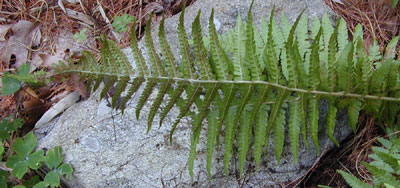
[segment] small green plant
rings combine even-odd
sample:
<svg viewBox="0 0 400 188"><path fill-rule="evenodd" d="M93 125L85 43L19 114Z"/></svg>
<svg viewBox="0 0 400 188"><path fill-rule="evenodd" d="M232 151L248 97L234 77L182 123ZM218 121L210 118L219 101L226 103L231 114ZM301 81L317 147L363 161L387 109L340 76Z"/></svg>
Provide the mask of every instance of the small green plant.
<svg viewBox="0 0 400 188"><path fill-rule="evenodd" d="M2 82L3 88L2 86L1 94L4 96L12 94L18 91L24 83L28 83L34 85L40 84L39 78L45 75L47 73L46 72L42 70L32 73L30 73L30 65L27 63L23 64L22 64L14 74L9 72L5 72L2 78Z"/></svg>
<svg viewBox="0 0 400 188"><path fill-rule="evenodd" d="M79 43L82 43L87 40L87 34L86 36L87 29L85 28L81 30L79 31L81 32L78 32L73 35L73 39Z"/></svg>
<svg viewBox="0 0 400 188"><path fill-rule="evenodd" d="M128 24L134 20L134 17L127 15L129 14L124 14L121 16L115 16L113 21L112 26L115 30L116 31L120 33L125 32L128 30L127 24Z"/></svg>
<svg viewBox="0 0 400 188"><path fill-rule="evenodd" d="M399 0L392 0L392 8L395 8L397 5Z"/></svg>
<svg viewBox="0 0 400 188"><path fill-rule="evenodd" d="M373 186L361 180L349 173L339 170L338 169L338 173L342 175L346 182L353 188L368 188L377 187L394 188L400 185L400 138L393 138L389 140L382 138L378 138L379 143L384 147L372 147L373 154L369 155L369 157L374 160L369 163L363 162L363 164L366 168L373 176Z"/></svg>
<svg viewBox="0 0 400 188"><path fill-rule="evenodd" d="M71 177L73 170L71 165L63 163L62 151L61 147L56 147L48 151L46 156L43 150L34 151L37 145L37 141L32 131L23 138L17 138L11 146L11 149L7 153L12 155L7 156L6 167L11 169L11 175L18 179L22 179L27 172L31 169L36 170L41 168L43 161L50 170L45 176L43 181L40 181L39 177L35 176L31 179L22 183L22 185L17 185L13 188L18 188L31 187L35 188L56 187L60 185L60 177L66 177L67 179ZM18 119L11 121L6 117L0 124L0 161L2 160L5 149L2 143L7 140L10 142L9 138L12 133L17 130L17 128L22 126L22 120ZM0 188L8 188L7 182L9 175L9 171L0 170Z"/></svg>

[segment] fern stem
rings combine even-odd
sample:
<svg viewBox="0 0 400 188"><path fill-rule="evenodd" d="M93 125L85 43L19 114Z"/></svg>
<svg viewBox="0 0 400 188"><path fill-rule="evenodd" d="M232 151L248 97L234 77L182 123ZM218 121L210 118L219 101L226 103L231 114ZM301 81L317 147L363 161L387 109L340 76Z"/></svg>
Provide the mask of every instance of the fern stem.
<svg viewBox="0 0 400 188"><path fill-rule="evenodd" d="M396 102L400 102L400 98L388 97L382 96L368 95L349 93L343 91L339 92L332 92L313 90L309 90L298 88L293 88L278 84L265 81L239 81L223 80L219 81L215 80L202 80L194 79L180 78L160 77L144 76L145 79L161 80L165 80L184 81L192 83L207 83L211 84L215 83L224 84L240 84L265 85L274 87L290 91L302 93L313 94L328 96L344 97L359 98L377 100L389 101ZM126 76L125 74L111 73L97 72L77 70L69 70L63 72L57 73L60 74L77 73L96 74L108 76L115 76L122 77ZM130 76L132 80L137 76Z"/></svg>

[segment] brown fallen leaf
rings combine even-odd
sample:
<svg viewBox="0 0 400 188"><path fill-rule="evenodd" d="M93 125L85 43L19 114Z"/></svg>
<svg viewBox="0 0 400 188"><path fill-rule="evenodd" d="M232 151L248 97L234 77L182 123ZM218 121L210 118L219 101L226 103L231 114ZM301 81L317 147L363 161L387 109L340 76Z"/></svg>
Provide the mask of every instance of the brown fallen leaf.
<svg viewBox="0 0 400 188"><path fill-rule="evenodd" d="M21 20L16 23L11 25L10 26L3 36L6 41L0 41L0 50L2 53L1 58L2 62L8 65L8 68L16 68L30 60L31 53L31 49L40 45L41 35L40 29L37 25L25 20Z"/></svg>

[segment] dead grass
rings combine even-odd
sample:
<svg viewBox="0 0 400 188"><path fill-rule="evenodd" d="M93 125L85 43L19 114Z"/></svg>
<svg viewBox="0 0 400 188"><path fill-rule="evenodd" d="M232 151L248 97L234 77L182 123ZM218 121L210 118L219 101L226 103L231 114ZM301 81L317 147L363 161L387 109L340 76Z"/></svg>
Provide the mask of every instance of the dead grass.
<svg viewBox="0 0 400 188"><path fill-rule="evenodd" d="M367 48L372 44L374 38L377 40L382 50L385 45L395 36L399 35L400 25L400 3L394 8L391 7L392 3L392 0L378 0L380 1L372 0L341 0L342 4L332 0L324 0L325 2L334 12L345 20L350 31L352 35L357 24L362 24L364 33L365 44ZM399 50L396 50L397 55Z"/></svg>

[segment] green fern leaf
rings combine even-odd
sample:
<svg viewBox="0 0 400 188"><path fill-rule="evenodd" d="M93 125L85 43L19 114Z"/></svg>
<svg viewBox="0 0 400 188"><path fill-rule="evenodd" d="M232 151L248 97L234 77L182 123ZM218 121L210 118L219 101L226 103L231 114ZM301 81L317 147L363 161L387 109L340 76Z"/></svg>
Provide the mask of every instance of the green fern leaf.
<svg viewBox="0 0 400 188"><path fill-rule="evenodd" d="M287 90L281 89L277 91L279 92L278 93L275 102L273 105L269 116L267 129L266 132L266 139L265 145L268 146L269 142L269 138L271 130L278 124L280 112L283 104L285 100L289 93ZM278 151L276 150L275 150L277 155ZM279 134L278 137L279 139Z"/></svg>
<svg viewBox="0 0 400 188"><path fill-rule="evenodd" d="M190 46L188 42L188 37L184 27L184 22L185 6L184 6L181 12L180 19L179 17L178 31L178 35L181 53L182 58L181 59L181 68L182 66L181 73L182 71L184 77L187 78L192 79L196 79L197 77L195 73L194 61L190 52Z"/></svg>
<svg viewBox="0 0 400 188"><path fill-rule="evenodd" d="M337 36L338 52L341 53L345 48L348 44L349 43L348 38L348 33L346 21L342 18L340 18L337 23L337 27L336 25L338 31L336 32L338 32Z"/></svg>
<svg viewBox="0 0 400 188"><path fill-rule="evenodd" d="M247 154L250 145L250 141L252 129L252 125L250 124L250 120L249 113L251 109L250 105L246 105L245 109L244 110L244 114L243 112L240 119L241 121L239 126L238 135L238 150L239 170L239 176L241 177L243 173L244 168L244 164Z"/></svg>
<svg viewBox="0 0 400 188"><path fill-rule="evenodd" d="M199 68L201 76L201 79L206 80L213 80L214 78L210 65L208 63L207 52L204 46L203 40L202 38L202 34L200 22L200 15L201 11L199 10L197 15L192 25L192 35L194 43L194 49L196 60L196 62Z"/></svg>
<svg viewBox="0 0 400 188"><path fill-rule="evenodd" d="M398 172L400 169L400 165L398 161L399 161L399 160L390 154L378 151L374 151L374 155L375 153L380 159L391 167L394 171L394 172Z"/></svg>
<svg viewBox="0 0 400 188"><path fill-rule="evenodd" d="M145 87L139 99L139 101L136 107L136 112L135 110L136 115L136 119L138 120L140 115L141 109L142 109L144 105L147 101L150 96L151 95L154 88L157 84L157 82L153 79L148 79L148 82L147 82Z"/></svg>
<svg viewBox="0 0 400 188"><path fill-rule="evenodd" d="M193 178L193 171L194 161L196 153L196 145L198 144L201 130L201 127L204 119L207 115L209 110L209 107L214 98L216 93L218 89L218 84L216 84L211 87L207 89L204 101L203 100L202 105L199 110L199 114L197 115L195 120L192 126L192 141L190 154L188 164L189 162L189 172L192 178ZM210 166L210 167L206 170L211 169L211 164L212 154L211 154L210 158L207 159L207 163L211 163L206 165L206 166ZM211 149L210 147L209 149L207 144L207 149L213 150L213 148L214 144L210 145ZM213 138L215 141L215 133L212 133L214 138ZM217 130L212 130L213 132ZM208 175L211 177L211 174Z"/></svg>
<svg viewBox="0 0 400 188"><path fill-rule="evenodd" d="M368 60L368 58L365 50L364 43L363 44L362 40L357 40L357 62L358 66L361 66L361 84L360 84L362 88L363 94L368 94L369 82L369 78L371 77L372 73L371 63Z"/></svg>
<svg viewBox="0 0 400 188"><path fill-rule="evenodd" d="M122 112L123 115L124 113L124 112L126 104L130 98L131 98L133 94L137 92L141 85L144 81L145 80L141 77L138 77L134 79L133 82L130 87L126 95L122 100L120 104L120 108Z"/></svg>
<svg viewBox="0 0 400 188"><path fill-rule="evenodd" d="M274 18L273 20L274 12L274 7L270 14L270 21L268 27L267 39L267 43L264 49L264 61L266 65L267 71L268 71L269 81L273 83L279 83L279 80L281 76L281 72L278 63L279 57L274 46L275 43L273 33L277 33L273 31L274 27L273 26Z"/></svg>
<svg viewBox="0 0 400 188"><path fill-rule="evenodd" d="M338 50L337 49L337 38L338 28L337 26L332 34L331 34L328 46L328 63L327 61L328 67L328 83L329 89L332 93L333 92L336 90L337 74L337 67L336 54Z"/></svg>
<svg viewBox="0 0 400 188"><path fill-rule="evenodd" d="M166 116L172 108L177 102L181 95L184 91L186 82L180 81L179 83L178 81L177 87L172 93L170 96L170 99L166 106L162 111L160 114L160 118L159 127L163 126L162 125L162 123Z"/></svg>
<svg viewBox="0 0 400 188"><path fill-rule="evenodd" d="M119 82L118 82L116 87L115 90L115 91L112 97L112 108L116 108L117 106L117 102L118 102L120 97L122 93L125 89L127 86L130 79L128 76L123 76L125 77L120 78Z"/></svg>
<svg viewBox="0 0 400 188"><path fill-rule="evenodd" d="M254 155L254 159L256 166L256 168L258 168L261 160L262 148L264 146L265 138L266 126L267 128L268 114L269 106L264 104L262 104L259 109L257 113L257 118L255 123L254 132L254 147L253 151Z"/></svg>
<svg viewBox="0 0 400 188"><path fill-rule="evenodd" d="M309 95L304 93L300 93L302 94L299 94L300 99L299 101L301 108L300 114L301 116L301 132L303 140L304 145L305 143L306 148L309 148L308 136L307 133L308 133L307 126L307 115L308 115L307 111L308 97Z"/></svg>
<svg viewBox="0 0 400 188"><path fill-rule="evenodd" d="M333 143L337 145L339 148L339 144L336 140L334 136L334 132L336 123L336 119L337 109L335 106L335 100L333 99L329 99L328 106L327 124L327 130L328 136Z"/></svg>
<svg viewBox="0 0 400 188"><path fill-rule="evenodd" d="M105 83L103 88L100 94L100 97L101 99L107 97L105 96L109 94L108 93L112 86L114 86L115 82L117 81L117 77L115 76L109 76L105 79Z"/></svg>
<svg viewBox="0 0 400 188"><path fill-rule="evenodd" d="M296 69L297 69L297 59L292 57L295 56L295 52L292 49L294 38L294 34L301 17L304 12L304 9L297 18L295 22L290 30L285 47L286 47L286 59L288 72L289 82L289 87L295 88L298 87L298 83L299 81Z"/></svg>
<svg viewBox="0 0 400 188"><path fill-rule="evenodd" d="M396 47L398 43L400 37L398 36L394 37L393 37L391 41L388 44L385 49L385 59L393 59L395 57L395 53Z"/></svg>
<svg viewBox="0 0 400 188"><path fill-rule="evenodd" d="M309 101L309 116L310 130L311 138L316 148L317 155L321 154L320 153L318 138L318 129L319 111L318 96L315 96L315 98L311 98Z"/></svg>
<svg viewBox="0 0 400 188"><path fill-rule="evenodd" d="M374 39L372 44L369 49L369 61L371 64L371 65L375 63L375 61L377 61L381 60L382 57L380 52L380 48L377 41L375 40L377 39Z"/></svg>
<svg viewBox="0 0 400 188"><path fill-rule="evenodd" d="M368 171L374 175L374 183L375 187L381 187L384 185L399 185L400 183L400 181L397 180L395 176L392 175L392 173L386 170L379 166L375 166L364 162L362 164L365 166ZM390 155L385 153L385 155ZM389 186L384 186L387 187Z"/></svg>
<svg viewBox="0 0 400 188"><path fill-rule="evenodd" d="M353 55L354 47L353 43L348 43L344 49L342 51L338 60L338 84L339 90L349 92L352 87L353 83L353 78L352 80L353 74Z"/></svg>
<svg viewBox="0 0 400 188"><path fill-rule="evenodd" d="M138 42L137 39L135 25L136 27L136 18L134 18L133 23L131 28L130 37L130 45L135 61L138 71L139 77L141 77L149 75L149 71L145 61L143 57L142 53L138 46Z"/></svg>
<svg viewBox="0 0 400 188"><path fill-rule="evenodd" d="M290 34L291 27L288 19L285 13L283 11L281 14L281 25L283 37L286 39L288 39L288 38Z"/></svg>
<svg viewBox="0 0 400 188"><path fill-rule="evenodd" d="M234 124L235 126L241 121L239 120L243 117L241 115L243 111L245 108L246 104L248 104L248 102L254 91L255 90L253 85L249 85L247 86L243 86L240 88L241 98L239 102L239 105L236 111L236 114L234 120Z"/></svg>
<svg viewBox="0 0 400 188"><path fill-rule="evenodd" d="M219 135L221 131L225 118L227 115L231 104L235 96L236 92L236 86L232 84L231 84L224 87L222 87L224 97L222 103L222 105L220 105L219 113L218 118L219 116L219 119L217 127L217 135ZM217 137L217 145L219 145L219 137Z"/></svg>
<svg viewBox="0 0 400 188"><path fill-rule="evenodd" d="M317 39L317 36L321 27L321 23L319 18L315 17L313 20L312 24L311 33L311 38L313 39Z"/></svg>
<svg viewBox="0 0 400 188"><path fill-rule="evenodd" d="M360 100L356 99L351 99L349 104L348 107L348 123L349 125L352 129L354 133L356 133L358 118L359 120L359 112L361 111L362 103Z"/></svg>
<svg viewBox="0 0 400 188"><path fill-rule="evenodd" d="M161 63L161 61L154 46L154 45L151 33L151 26L152 14L150 14L150 17L146 23L145 32L145 42L150 61L152 66L152 71L153 69L152 75L153 77L162 76L166 76L166 74L164 68Z"/></svg>
<svg viewBox="0 0 400 188"><path fill-rule="evenodd" d="M374 187L368 184L363 182L354 176L346 172L339 170L337 170L337 171L345 180L352 188L370 188Z"/></svg>
<svg viewBox="0 0 400 188"><path fill-rule="evenodd" d="M329 45L331 38L331 36L334 32L334 28L332 27L332 23L330 21L327 13L325 13L322 18L322 26L321 24L323 31L323 42L325 49L328 49L328 45ZM329 50L325 50L326 52Z"/></svg>
<svg viewBox="0 0 400 188"><path fill-rule="evenodd" d="M177 118L172 126L170 133L170 143L172 143L172 136L176 128L176 127L180 121L188 112L193 104L198 98L199 97L202 90L202 89L199 84L195 84L192 89L185 90L189 92L188 95L188 99L182 111L182 108Z"/></svg>
<svg viewBox="0 0 400 188"><path fill-rule="evenodd" d="M357 44L357 40L363 40L363 29L361 24L357 24L354 31L353 38L353 43L356 44Z"/></svg>
<svg viewBox="0 0 400 188"><path fill-rule="evenodd" d="M150 110L147 122L148 123L148 127L147 132L148 133L151 129L152 124L157 111L159 108L165 95L170 87L171 87L171 84L169 80L161 83L160 89L156 97L156 98L151 107Z"/></svg>
<svg viewBox="0 0 400 188"><path fill-rule="evenodd" d="M298 162L298 151L299 143L300 129L302 118L301 114L302 110L301 102L300 101L296 101L292 103L290 103L289 108L290 113L289 118L289 133L291 149L293 156L295 164L299 163Z"/></svg>
<svg viewBox="0 0 400 188"><path fill-rule="evenodd" d="M206 167L209 177L210 181L211 179L211 169L213 153L215 143L217 135L217 131L218 119L217 120L218 115L218 111L217 111L213 110L215 111L210 111L210 114L209 112L207 117L208 121L207 138L207 158Z"/></svg>
<svg viewBox="0 0 400 188"><path fill-rule="evenodd" d="M309 79L311 84L311 88L314 90L318 90L320 87L321 83L320 66L319 62L320 63L319 51L320 45L319 47L319 42L321 38L322 30L322 28L321 27L313 42L312 47L310 61L310 75L309 73L310 78Z"/></svg>
<svg viewBox="0 0 400 188"><path fill-rule="evenodd" d="M285 127L286 123L285 118L285 114L286 112L284 108L279 109L279 113L276 118L275 124L273 124L274 130L274 143L275 153L276 159L278 164L280 164L281 155L283 151L284 142L285 132Z"/></svg>
<svg viewBox="0 0 400 188"><path fill-rule="evenodd" d="M179 78L181 77L181 73L180 73L178 68L173 54L168 43L165 35L164 22L165 18L163 14L160 24L159 29L159 35L158 35L162 53L164 57L164 61L168 70L169 76L171 78Z"/></svg>
<svg viewBox="0 0 400 188"><path fill-rule="evenodd" d="M225 146L224 155L224 167L225 175L228 175L229 171L228 172L229 163L232 153L236 130L236 125L233 123L235 122L234 120L236 112L237 106L231 106L229 109L225 119L225 123L224 148Z"/></svg>
<svg viewBox="0 0 400 188"><path fill-rule="evenodd" d="M234 30L234 34L233 38L234 42L234 46L232 58L233 68L233 77L235 81L239 81L250 80L250 73L246 65L245 58L245 53L246 51L243 44L245 44L245 39L246 41L244 27L242 22L241 19L240 14L237 19L236 25Z"/></svg>
<svg viewBox="0 0 400 188"><path fill-rule="evenodd" d="M245 42L246 58L247 64L249 64L251 79L252 81L256 81L263 80L262 75L262 71L256 55L256 47L254 33L254 29L252 15L251 11L252 7L254 1L253 0L248 13L248 17L246 25L246 44Z"/></svg>
<svg viewBox="0 0 400 188"><path fill-rule="evenodd" d="M230 62L226 61L230 58L225 58L227 55L223 48L220 45L214 22L214 9L212 9L211 15L209 21L209 25L210 45L210 52L213 59L215 63L214 67L215 73L216 71L217 80L231 80L229 70L229 66Z"/></svg>
<svg viewBox="0 0 400 188"><path fill-rule="evenodd" d="M308 30L308 16L306 13L300 20L298 25L297 32L297 39L299 43L299 48L300 54L302 58L306 63L307 61L307 57L310 50L308 49L312 46L311 45L309 41Z"/></svg>
<svg viewBox="0 0 400 188"><path fill-rule="evenodd" d="M194 162L196 155L196 151L197 145L199 142L200 135L201 131L201 128L197 129L196 130L195 126L192 126L191 143L190 149L188 162L189 174L190 175L192 180L193 180L194 174L193 175Z"/></svg>

